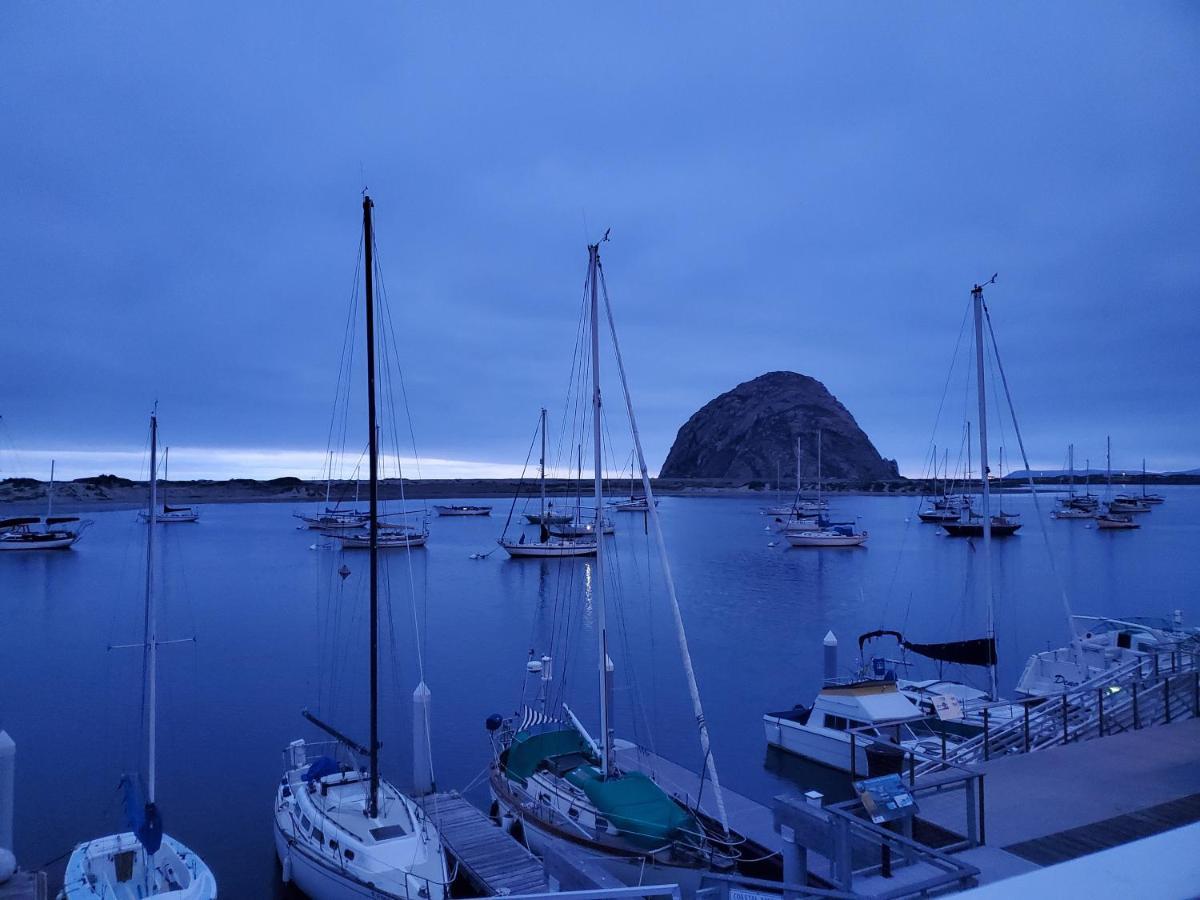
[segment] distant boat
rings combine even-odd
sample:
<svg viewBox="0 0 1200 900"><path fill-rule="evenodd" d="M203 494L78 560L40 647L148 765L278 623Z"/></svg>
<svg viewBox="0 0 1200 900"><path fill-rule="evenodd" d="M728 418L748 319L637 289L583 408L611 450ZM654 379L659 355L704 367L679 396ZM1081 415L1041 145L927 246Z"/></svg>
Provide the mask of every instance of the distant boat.
<svg viewBox="0 0 1200 900"><path fill-rule="evenodd" d="M933 496L924 500L917 514L919 520L924 523L935 524L957 521L963 508L971 506L967 495L954 495L950 493L950 483L948 457L948 450L944 453L943 477L940 495L938 491L937 476L937 455L935 446L933 450Z"/></svg>
<svg viewBox="0 0 1200 900"><path fill-rule="evenodd" d="M492 510L492 506L468 505L434 505L435 510L439 516L446 517L489 516Z"/></svg>
<svg viewBox="0 0 1200 900"><path fill-rule="evenodd" d="M941 523L941 527L945 530L948 535L955 537L983 537L985 530L982 516L971 513L962 515L958 521ZM991 519L991 525L990 532L992 537L1006 537L1011 536L1022 527L1021 523L1016 522L1004 515L993 515Z"/></svg>
<svg viewBox="0 0 1200 900"><path fill-rule="evenodd" d="M379 550L400 549L425 546L429 537L428 528L424 526L398 525L381 525L376 530L376 544ZM335 535L341 544L342 549L372 549L371 534L362 533L360 534L341 534Z"/></svg>
<svg viewBox="0 0 1200 900"><path fill-rule="evenodd" d="M556 537L550 531L549 525L565 526L575 518L571 512L555 513L552 502L547 504L545 488L546 432L546 409L542 407L539 418L541 449L539 478L540 488L540 504L538 513L524 515L528 521L539 526L539 537L535 540L528 540L523 532L515 541L507 535L508 522L497 543L513 558L558 558L592 556L597 552L596 535Z"/></svg>
<svg viewBox="0 0 1200 900"><path fill-rule="evenodd" d="M818 547L841 548L861 546L868 538L868 532L857 529L854 523L831 523L819 514L824 502L821 495L823 485L822 460L822 429L817 430L817 459L818 463L817 496L812 511L818 513L816 527L793 527L785 524L784 537L792 547ZM797 505L796 520L807 518Z"/></svg>
<svg viewBox="0 0 1200 900"><path fill-rule="evenodd" d="M631 457L630 494L628 498L612 501L608 504L612 509L622 512L649 512L649 503L646 497L635 494L634 464ZM659 501L656 497L653 502L656 507Z"/></svg>
<svg viewBox="0 0 1200 900"><path fill-rule="evenodd" d="M575 538L590 536L595 534L595 523L594 518L590 521L582 521L574 520L565 524L547 526L551 535L556 537ZM611 535L615 533L615 524L610 520L603 517L602 522L603 535Z"/></svg>
<svg viewBox="0 0 1200 900"><path fill-rule="evenodd" d="M69 549L81 538L83 533L94 522L74 516L53 516L54 484L54 461L52 461L49 487L47 495L47 516L25 516L0 519L0 551L46 550ZM77 528L63 527L80 522Z"/></svg>
<svg viewBox="0 0 1200 900"><path fill-rule="evenodd" d="M369 512L353 508L344 508L339 505L330 507L334 452L330 450L327 474L324 511L317 513L293 513L294 517L301 519L310 530L331 531L360 529L367 524L370 516ZM358 499L357 495L358 489L356 479L355 506L357 506Z"/></svg>
<svg viewBox="0 0 1200 900"><path fill-rule="evenodd" d="M1106 513L1097 517L1097 527L1106 530L1131 530L1141 527L1132 520L1131 514L1149 512L1151 508L1149 505L1140 503L1127 495L1112 496L1111 463L1111 437L1106 439Z"/></svg>
<svg viewBox="0 0 1200 900"><path fill-rule="evenodd" d="M393 528L381 528L378 504L378 429L369 427L368 449L370 470L369 531L365 538L370 555L368 634L369 656L369 690L362 684L369 697L369 738L364 746L306 711L304 717L331 736L332 741L311 743L299 738L289 744L284 753L284 773L277 783L274 798L274 842L285 882L294 882L311 900L344 900L368 898L443 900L448 894L449 878L439 832L418 804L381 777L378 697L379 633L379 579L377 572L378 535ZM374 236L371 218L372 198L363 195L363 244L365 280L366 351L369 422L374 425L376 412L373 275ZM416 531L401 527L395 531L408 535Z"/></svg>
<svg viewBox="0 0 1200 900"><path fill-rule="evenodd" d="M102 837L75 846L66 864L61 900L99 900L168 897L172 900L216 900L217 886L214 876L202 859L179 841L165 834L156 795L157 731L157 659L160 642L157 627L157 612L154 594L154 541L157 506L156 416L151 416L150 498L147 513L147 565L144 642L143 688L149 700L145 707L148 762L144 802L134 777L123 778L126 794L126 811L132 831Z"/></svg>
<svg viewBox="0 0 1200 900"><path fill-rule="evenodd" d="M193 506L170 506L167 502L167 488L165 483L168 479L169 467L169 446L164 451L164 468L163 501L161 509L157 511L155 518L159 524L184 523L196 523L199 518L199 511ZM149 516L148 512L143 510L138 514L142 521L147 521Z"/></svg>

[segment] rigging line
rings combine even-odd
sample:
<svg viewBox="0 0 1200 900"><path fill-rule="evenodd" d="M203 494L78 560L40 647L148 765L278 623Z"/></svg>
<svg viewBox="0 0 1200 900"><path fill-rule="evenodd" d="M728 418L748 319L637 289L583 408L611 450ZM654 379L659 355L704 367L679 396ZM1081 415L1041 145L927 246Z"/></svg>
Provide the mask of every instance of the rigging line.
<svg viewBox="0 0 1200 900"><path fill-rule="evenodd" d="M630 395L626 373L615 326L615 321L602 266L597 258L596 268L603 292L604 304L632 434L640 468L650 523L653 527L664 577L675 621L679 646L699 732L701 745L713 784L715 798L722 827L728 836L729 830L728 819L714 760L710 752L709 737L682 619L658 514L652 491Z"/></svg>
<svg viewBox="0 0 1200 900"><path fill-rule="evenodd" d="M538 423L535 427L531 441L518 483L517 489L514 495L502 533L501 537L506 539L508 528L511 523L515 509L516 503L520 496L522 488L532 455L533 450L537 443L538 431L540 427L540 411L539 409Z"/></svg>
<svg viewBox="0 0 1200 900"><path fill-rule="evenodd" d="M1058 571L1036 491L1031 468L1015 413L1015 409L1005 371L1001 361L989 309L985 300L983 306L984 315L1004 390L1013 424L1014 430L1027 476L1035 509L1052 574L1058 587L1069 629L1073 614L1066 587Z"/></svg>

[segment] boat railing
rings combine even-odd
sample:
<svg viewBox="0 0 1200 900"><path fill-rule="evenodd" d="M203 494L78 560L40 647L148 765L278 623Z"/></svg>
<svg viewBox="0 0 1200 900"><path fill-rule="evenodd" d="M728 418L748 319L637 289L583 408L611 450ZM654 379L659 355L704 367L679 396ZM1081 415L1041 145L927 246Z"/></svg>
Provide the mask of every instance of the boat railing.
<svg viewBox="0 0 1200 900"><path fill-rule="evenodd" d="M916 767L916 777L939 771L947 762L964 763L985 762L997 756L1023 753L1191 717L1200 717L1200 647L1195 640L1184 640L1139 654L1138 658L1091 678L1056 695L991 702L972 709L982 724L981 732L952 747L943 759L922 760Z"/></svg>

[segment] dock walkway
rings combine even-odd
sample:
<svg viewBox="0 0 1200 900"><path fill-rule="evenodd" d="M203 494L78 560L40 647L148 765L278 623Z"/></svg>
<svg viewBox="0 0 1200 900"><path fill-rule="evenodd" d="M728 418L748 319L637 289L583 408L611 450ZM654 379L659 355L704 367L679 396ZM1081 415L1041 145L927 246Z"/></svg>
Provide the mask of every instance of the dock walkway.
<svg viewBox="0 0 1200 900"><path fill-rule="evenodd" d="M484 813L455 792L428 795L419 801L438 829L444 845L478 890L487 896L515 895L544 892L548 889L546 876L541 862L521 844L497 825Z"/></svg>

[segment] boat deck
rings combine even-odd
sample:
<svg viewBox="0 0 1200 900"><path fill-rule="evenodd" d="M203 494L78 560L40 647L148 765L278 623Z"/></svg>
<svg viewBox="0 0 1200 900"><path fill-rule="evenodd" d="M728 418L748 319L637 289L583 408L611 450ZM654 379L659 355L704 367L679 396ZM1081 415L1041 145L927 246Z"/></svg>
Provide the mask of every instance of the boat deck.
<svg viewBox="0 0 1200 900"><path fill-rule="evenodd" d="M417 800L437 827L445 847L466 873L476 889L486 896L499 896L543 892L548 889L546 876L541 862L521 844L498 826L484 813L455 792L431 795Z"/></svg>

